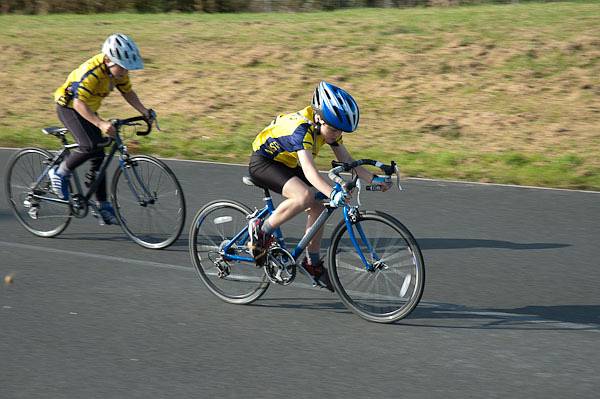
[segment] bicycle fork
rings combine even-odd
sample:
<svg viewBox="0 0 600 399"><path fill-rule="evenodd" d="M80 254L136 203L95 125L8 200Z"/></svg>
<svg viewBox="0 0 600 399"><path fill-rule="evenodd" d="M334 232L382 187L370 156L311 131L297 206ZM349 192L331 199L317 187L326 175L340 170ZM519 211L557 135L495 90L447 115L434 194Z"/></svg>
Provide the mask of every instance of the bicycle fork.
<svg viewBox="0 0 600 399"><path fill-rule="evenodd" d="M121 156L119 163L119 167L121 168L130 189L141 206L145 207L149 204L154 204L156 200L157 196L152 194L146 187L142 181L135 167L130 167L133 166L135 161L131 161L129 157ZM136 186L133 182L132 177L130 171L131 171L137 182L137 187L140 187L143 193L140 195Z"/></svg>
<svg viewBox="0 0 600 399"><path fill-rule="evenodd" d="M359 222L359 213L357 207L344 207L343 211L344 213L344 218L350 239L366 269L366 270L371 272L377 270L387 269L388 267L380 258L377 254L366 236L362 227ZM375 261L371 263L367 260L359 242L353 229L356 228L362 242L369 252L371 257Z"/></svg>

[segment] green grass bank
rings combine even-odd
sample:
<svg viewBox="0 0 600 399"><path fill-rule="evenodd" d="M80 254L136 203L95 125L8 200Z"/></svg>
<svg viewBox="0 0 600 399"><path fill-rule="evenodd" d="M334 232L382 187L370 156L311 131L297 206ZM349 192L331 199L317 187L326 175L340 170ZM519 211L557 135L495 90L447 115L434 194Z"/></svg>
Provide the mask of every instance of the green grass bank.
<svg viewBox="0 0 600 399"><path fill-rule="evenodd" d="M57 140L43 136L39 128L58 124L51 95L73 68L98 51L106 35L119 31L131 34L141 48L147 68L131 74L134 87L144 102L158 111L163 132L140 138L131 137L127 143L135 151L171 157L246 163L253 138L278 113L295 111L309 104L315 84L323 78L350 90L361 106L361 125L357 134L347 135L345 142L354 156L397 160L406 174L412 176L600 190L600 2L576 2L468 6L448 8L364 9L311 13L232 14L122 14L30 16L0 15L0 146L56 146ZM127 117L133 112L115 92L105 102L100 114L104 117ZM319 158L321 167L327 165L332 156L327 149Z"/></svg>

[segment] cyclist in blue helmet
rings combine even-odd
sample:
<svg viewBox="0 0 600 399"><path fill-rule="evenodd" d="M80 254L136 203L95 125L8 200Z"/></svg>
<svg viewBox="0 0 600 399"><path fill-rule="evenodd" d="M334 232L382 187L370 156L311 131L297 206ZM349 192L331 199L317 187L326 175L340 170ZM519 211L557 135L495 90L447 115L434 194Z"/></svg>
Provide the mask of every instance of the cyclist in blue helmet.
<svg viewBox="0 0 600 399"><path fill-rule="evenodd" d="M315 89L311 105L297 112L279 115L264 129L258 134L253 143L253 152L249 165L250 176L258 184L283 195L285 199L270 217L262 223L258 218L249 221L250 247L258 265L261 264L269 247L274 241L272 234L275 229L301 212L306 211L308 215L306 229L310 228L324 208L323 203L315 199L315 193L320 192L328 197L331 206L342 206L348 199L346 193L335 188L332 183L319 174L314 162L314 158L325 143L330 146L337 160L344 162L353 162L352 157L343 144L342 136L344 132L349 133L353 132L358 128L360 114L358 105L352 96L342 89L322 80ZM326 285L328 289L333 290L332 286L320 255L321 228L307 247L307 253L302 262L303 267L317 279ZM376 175L359 166L356 170L361 179L380 185L383 191L391 187L391 180Z"/></svg>

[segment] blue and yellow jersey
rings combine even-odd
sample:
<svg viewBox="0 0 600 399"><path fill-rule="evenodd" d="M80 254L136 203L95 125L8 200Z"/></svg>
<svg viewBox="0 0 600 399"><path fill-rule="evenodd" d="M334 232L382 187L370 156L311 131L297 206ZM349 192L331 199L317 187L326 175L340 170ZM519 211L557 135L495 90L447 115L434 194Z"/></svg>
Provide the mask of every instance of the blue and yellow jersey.
<svg viewBox="0 0 600 399"><path fill-rule="evenodd" d="M101 53L86 61L73 71L69 75L65 83L54 92L54 99L59 104L71 108L73 107L73 99L77 98L87 104L92 111L96 112L99 108L104 97L108 96L115 86L123 93L131 92L132 88L128 75L118 80L110 74L108 68L104 63L104 54Z"/></svg>
<svg viewBox="0 0 600 399"><path fill-rule="evenodd" d="M314 121L314 111L310 105L302 110L293 113L277 115L273 122L259 133L253 142L253 150L263 156L282 163L291 168L298 167L298 156L297 151L302 150L312 151L313 157L316 157L320 149L325 143L324 137L317 133L317 127ZM342 143L342 135L336 141L337 145Z"/></svg>

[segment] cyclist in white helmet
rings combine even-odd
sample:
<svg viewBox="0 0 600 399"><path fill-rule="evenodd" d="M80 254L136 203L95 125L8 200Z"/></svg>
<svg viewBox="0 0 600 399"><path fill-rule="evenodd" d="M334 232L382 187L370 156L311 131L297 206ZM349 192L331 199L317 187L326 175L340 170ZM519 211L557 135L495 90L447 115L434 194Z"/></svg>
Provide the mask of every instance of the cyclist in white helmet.
<svg viewBox="0 0 600 399"><path fill-rule="evenodd" d="M92 178L99 169L105 156L104 151L102 133L112 136L116 131L110 122L100 117L97 112L103 99L116 87L127 102L145 117L150 118L150 111L142 103L133 89L128 75L128 71L143 69L144 65L138 48L132 39L122 33L109 35L102 47L102 52L89 59L70 73L64 84L55 91L54 95L59 119L73 135L79 147L64 159L62 163L49 172L53 190L61 199L68 199L70 194L68 180L73 170L89 159L92 164L89 174ZM99 186L96 193L102 224L118 224L113 208L107 200L106 182L102 181Z"/></svg>
<svg viewBox="0 0 600 399"><path fill-rule="evenodd" d="M341 206L347 201L346 195L343 191L335 189L331 183L319 174L314 162L314 158L324 144L331 146L333 153L339 161L352 163L353 159L342 142L342 132L350 133L357 129L360 115L358 105L352 96L340 88L322 80L314 91L311 105L297 112L277 116L273 122L259 133L253 143L253 152L249 165L250 176L258 184L283 195L286 199L280 204L272 215L261 224L260 219L254 219L249 222L250 246L258 265L264 260L266 251L274 240L272 234L275 229L304 210L308 213L307 230L311 227L324 208L323 204L314 198L316 193L320 192L330 198L330 206ZM307 247L307 253L302 262L303 267L317 279L326 285L328 289L333 290L332 286L320 255L321 228ZM359 166L356 170L361 179L380 185L383 191L391 187L391 180L376 175Z"/></svg>

